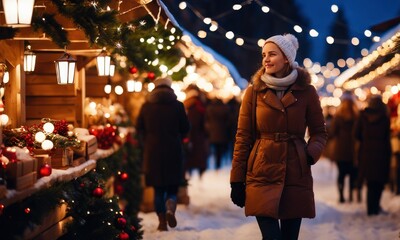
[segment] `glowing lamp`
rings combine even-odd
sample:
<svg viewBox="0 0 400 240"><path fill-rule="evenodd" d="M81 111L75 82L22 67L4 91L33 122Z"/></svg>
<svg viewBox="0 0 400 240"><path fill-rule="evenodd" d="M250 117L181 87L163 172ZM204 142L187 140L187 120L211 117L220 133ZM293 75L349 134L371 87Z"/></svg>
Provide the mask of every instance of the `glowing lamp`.
<svg viewBox="0 0 400 240"><path fill-rule="evenodd" d="M72 58L70 54L66 53L64 53L64 55L55 61L56 72L57 76L57 80L58 84L62 85L67 84L73 84L74 82L75 69L76 65L76 59Z"/></svg>
<svg viewBox="0 0 400 240"><path fill-rule="evenodd" d="M97 56L96 61L96 63L99 77L100 76L113 76L115 71L115 65L112 63L111 58L105 50L102 50L100 54Z"/></svg>
<svg viewBox="0 0 400 240"><path fill-rule="evenodd" d="M52 133L54 130L54 125L50 122L48 122L43 125L43 130L47 133Z"/></svg>
<svg viewBox="0 0 400 240"><path fill-rule="evenodd" d="M41 145L42 149L45 150L51 150L54 146L53 142L49 140L44 140Z"/></svg>
<svg viewBox="0 0 400 240"><path fill-rule="evenodd" d="M37 132L35 135L35 141L36 141L40 143L42 143L45 139L46 141L46 137L44 133L42 132Z"/></svg>
<svg viewBox="0 0 400 240"><path fill-rule="evenodd" d="M4 114L1 114L0 117L0 122L1 126L6 126L9 120L9 119L8 115Z"/></svg>
<svg viewBox="0 0 400 240"><path fill-rule="evenodd" d="M104 87L104 91L106 94L110 94L112 90L111 81L111 80L109 77L107 83Z"/></svg>
<svg viewBox="0 0 400 240"><path fill-rule="evenodd" d="M30 73L28 72L33 72L35 70L36 56L31 50L31 46L29 45L28 45L25 52L24 53L24 71Z"/></svg>
<svg viewBox="0 0 400 240"><path fill-rule="evenodd" d="M135 80L131 79L127 81L127 91L130 92L141 92L142 88L142 86L143 86L141 81L137 80Z"/></svg>
<svg viewBox="0 0 400 240"><path fill-rule="evenodd" d="M34 0L2 0L2 2L6 23L6 25L14 27L27 27L31 25L31 22L34 4Z"/></svg>

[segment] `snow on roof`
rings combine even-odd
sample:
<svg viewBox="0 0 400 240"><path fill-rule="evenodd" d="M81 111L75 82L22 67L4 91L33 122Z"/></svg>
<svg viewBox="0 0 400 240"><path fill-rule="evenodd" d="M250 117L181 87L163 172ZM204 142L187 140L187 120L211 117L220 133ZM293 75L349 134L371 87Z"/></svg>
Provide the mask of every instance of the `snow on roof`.
<svg viewBox="0 0 400 240"><path fill-rule="evenodd" d="M187 35L191 38L193 43L198 46L203 48L206 52L210 53L217 61L224 65L228 68L229 72L237 85L242 89L246 88L248 84L248 82L246 79L242 78L235 66L227 59L213 50L213 49L207 46L200 41L188 31L182 27L180 25L175 19L173 15L170 12L165 4L161 1L159 1L160 4L166 13L166 14L170 20L175 26L180 28L182 30L183 34Z"/></svg>

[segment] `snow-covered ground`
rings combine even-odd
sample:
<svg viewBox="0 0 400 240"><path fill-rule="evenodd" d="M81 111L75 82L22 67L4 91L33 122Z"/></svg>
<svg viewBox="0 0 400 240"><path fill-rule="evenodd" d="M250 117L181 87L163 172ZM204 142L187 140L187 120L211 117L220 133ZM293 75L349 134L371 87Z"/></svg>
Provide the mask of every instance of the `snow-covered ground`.
<svg viewBox="0 0 400 240"><path fill-rule="evenodd" d="M156 230L158 223L156 213L140 213L139 216L142 220L145 240L161 239L170 240L225 240L261 239L261 235L254 217L245 217L242 209L235 206L230 199L230 192L229 177L230 165L220 170L207 170L201 179L195 173L189 181L189 190L190 202L188 206L178 205L177 214L178 226L166 232L160 232ZM366 188L363 189L363 202L338 204L338 195L335 182L337 174L336 166L326 159L322 159L312 167L314 179L314 189L316 202L317 216L313 219L303 219L299 239L304 240L312 239L335 240L393 240L400 239L400 196L396 196L389 191L385 189L381 202L382 207L388 213L371 217L367 217L365 200Z"/></svg>

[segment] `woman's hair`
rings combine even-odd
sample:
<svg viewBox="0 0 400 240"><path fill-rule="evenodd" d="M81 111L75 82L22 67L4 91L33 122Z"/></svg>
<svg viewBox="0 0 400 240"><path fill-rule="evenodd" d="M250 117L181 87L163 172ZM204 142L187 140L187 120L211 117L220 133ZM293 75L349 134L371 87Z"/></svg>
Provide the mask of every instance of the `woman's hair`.
<svg viewBox="0 0 400 240"><path fill-rule="evenodd" d="M347 99L343 99L341 103L338 107L335 114L336 116L340 116L347 120L357 118L359 113L359 110L354 100L353 99L345 98Z"/></svg>
<svg viewBox="0 0 400 240"><path fill-rule="evenodd" d="M253 83L262 76L265 70L265 67L263 66L261 66L255 73L251 78L251 83Z"/></svg>

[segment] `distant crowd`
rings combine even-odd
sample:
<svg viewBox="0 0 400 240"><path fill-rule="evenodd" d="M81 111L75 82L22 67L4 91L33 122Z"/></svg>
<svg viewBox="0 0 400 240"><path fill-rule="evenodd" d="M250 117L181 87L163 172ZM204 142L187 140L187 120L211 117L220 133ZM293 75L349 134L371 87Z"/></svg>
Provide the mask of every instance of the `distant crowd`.
<svg viewBox="0 0 400 240"><path fill-rule="evenodd" d="M400 134L400 115L398 115L400 98L400 93L393 95L385 105L380 95L371 95L364 101L360 101L350 92L346 92L342 95L340 105L336 108L331 106L324 109L325 117L329 136L327 145L324 152L325 156L337 164L338 170L337 186L339 194L339 202L343 203L347 201L351 202L355 200L362 202L361 188L365 185L367 188L367 194L366 198L368 215L374 215L382 213L383 211L380 205L380 201L384 187L389 187L394 194L400 194L400 144L399 140ZM345 188L345 183L346 176L348 176L348 186ZM345 189L348 189L348 194L343 193Z"/></svg>

